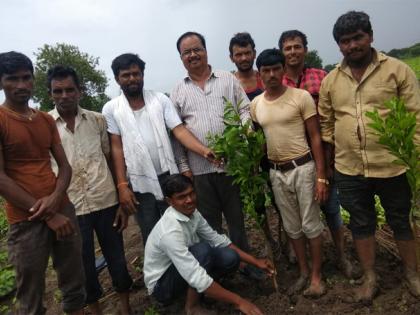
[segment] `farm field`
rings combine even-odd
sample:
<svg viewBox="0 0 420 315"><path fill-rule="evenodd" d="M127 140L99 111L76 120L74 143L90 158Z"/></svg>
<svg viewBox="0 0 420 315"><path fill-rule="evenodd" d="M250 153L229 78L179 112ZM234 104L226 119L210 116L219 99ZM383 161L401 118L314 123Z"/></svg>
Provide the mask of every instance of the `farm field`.
<svg viewBox="0 0 420 315"><path fill-rule="evenodd" d="M420 80L420 56L415 57L402 60L409 65L412 68L416 75L419 80Z"/></svg>
<svg viewBox="0 0 420 315"><path fill-rule="evenodd" d="M302 296L294 296L290 297L285 294L287 287L297 279L298 274L296 265L289 265L283 255L276 264L278 271L277 277L281 292L276 293L270 280L257 283L246 278L238 273L222 282L222 285L249 299L259 306L265 314L330 314L352 314L356 315L369 314L419 314L420 301L412 297L404 287L400 279L402 272L400 261L382 248L378 248L377 270L381 277L380 282L380 293L371 306L367 306L360 304L351 304L344 302L355 286L354 282L346 280L339 272L335 266L335 251L327 232L324 253L323 273L328 289L327 294L318 300L307 299ZM131 220L128 228L124 233L126 248L126 255L131 275L137 280L130 299L135 314L155 315L160 314L183 314L183 301L181 300L167 307L160 306L148 296L142 280L141 268L143 252L141 248L141 238L138 227L135 221ZM60 295L56 289L56 279L53 271L49 270L47 281L47 287L46 304L49 315L60 314L60 309L57 303L60 299ZM118 299L113 293L107 272L105 269L100 276L104 291L103 305L105 314L116 314L116 306ZM263 237L249 221L247 227L248 235L254 254L258 256L264 256ZM236 310L224 304L217 303L210 299L204 299L204 305L218 314L239 314ZM356 263L355 254L349 233L347 233L347 245L350 250L352 262ZM277 218L276 214L270 214L270 225L273 231L277 231Z"/></svg>

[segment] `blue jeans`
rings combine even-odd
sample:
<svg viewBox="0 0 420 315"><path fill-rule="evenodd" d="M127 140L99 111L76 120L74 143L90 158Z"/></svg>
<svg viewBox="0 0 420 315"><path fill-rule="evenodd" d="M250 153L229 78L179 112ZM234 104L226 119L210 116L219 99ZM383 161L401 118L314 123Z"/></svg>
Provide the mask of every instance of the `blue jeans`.
<svg viewBox="0 0 420 315"><path fill-rule="evenodd" d="M96 270L95 263L95 258L94 237L93 232L95 232L104 257L107 263L109 272L111 276L113 286L116 292L125 292L129 290L133 282L128 272L125 256L122 233L121 235L113 225L118 205L112 207L85 215L77 216L78 220L83 242L82 248L83 254L83 260L86 277L86 294L87 292L86 304L92 304L99 300L103 293Z"/></svg>
<svg viewBox="0 0 420 315"><path fill-rule="evenodd" d="M205 242L200 242L189 247L189 250L200 264L215 281L222 276L236 271L239 266L240 258L238 254L232 249L228 247L214 248ZM174 265L172 264L157 282L152 295L160 302L166 305L171 303L176 298L185 292L188 287L188 283L181 276Z"/></svg>
<svg viewBox="0 0 420 315"><path fill-rule="evenodd" d="M343 223L340 211L340 205L336 183L332 182L331 184L329 197L325 204L321 206L321 210L322 210L325 216L330 231L337 231L343 224Z"/></svg>

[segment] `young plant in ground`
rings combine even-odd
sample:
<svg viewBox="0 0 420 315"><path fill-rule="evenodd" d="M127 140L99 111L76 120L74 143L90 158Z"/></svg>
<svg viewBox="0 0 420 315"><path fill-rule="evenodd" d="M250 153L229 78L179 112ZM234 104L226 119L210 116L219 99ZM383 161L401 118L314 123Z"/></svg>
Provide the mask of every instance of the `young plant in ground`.
<svg viewBox="0 0 420 315"><path fill-rule="evenodd" d="M376 133L379 137L379 143L385 146L396 159L392 162L407 167L406 175L411 188L412 198L412 207L411 216L416 236L417 248L417 259L420 262L420 149L416 146L414 141L416 133L416 117L415 113L408 112L405 105L404 101L400 99L395 98L385 103L385 107L390 111L385 119L383 119L376 108L373 112L367 112L366 115L373 121L367 125L377 132ZM418 264L418 268L420 269L420 264Z"/></svg>
<svg viewBox="0 0 420 315"><path fill-rule="evenodd" d="M240 115L241 101L236 105L224 98L225 106L223 118L225 128L223 134L208 135L209 146L214 152L217 158L225 161L225 167L226 173L234 178L233 182L239 186L241 199L243 203L243 208L245 213L254 219L260 229L265 216L257 214L255 209L259 207L271 205L271 199L267 187L268 173L260 171L260 162L264 154L265 137L262 130L253 131L251 127L252 120L242 121ZM269 250L270 259L273 261L272 247L268 239L265 236L266 245ZM274 285L277 291L277 284L274 276Z"/></svg>

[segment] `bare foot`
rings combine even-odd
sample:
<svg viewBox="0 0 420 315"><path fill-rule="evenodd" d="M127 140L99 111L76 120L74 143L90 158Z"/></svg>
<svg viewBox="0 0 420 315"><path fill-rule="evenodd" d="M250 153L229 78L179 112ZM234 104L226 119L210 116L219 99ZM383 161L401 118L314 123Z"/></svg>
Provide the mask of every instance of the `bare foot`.
<svg viewBox="0 0 420 315"><path fill-rule="evenodd" d="M306 289L303 293L304 296L307 297L314 298L318 298L325 294L327 290L326 289L325 283L322 281L318 282L320 283L315 284L312 282L309 288Z"/></svg>
<svg viewBox="0 0 420 315"><path fill-rule="evenodd" d="M419 276L416 271L408 269L407 268L405 275L405 284L412 295L417 298L420 298L420 280Z"/></svg>
<svg viewBox="0 0 420 315"><path fill-rule="evenodd" d="M378 292L378 290L376 278L376 274L374 273L368 273L364 275L364 276L362 285L354 291L354 302L360 302L366 304L371 304L373 299L376 295Z"/></svg>
<svg viewBox="0 0 420 315"><path fill-rule="evenodd" d="M296 294L302 291L307 285L309 278L309 276L307 275L300 275L300 276L295 283L291 286L289 288L287 291L287 294L290 295Z"/></svg>
<svg viewBox="0 0 420 315"><path fill-rule="evenodd" d="M361 273L360 268L358 271L357 269L350 261L346 256L338 261L337 267L343 274L347 279L352 279L357 278L361 276Z"/></svg>

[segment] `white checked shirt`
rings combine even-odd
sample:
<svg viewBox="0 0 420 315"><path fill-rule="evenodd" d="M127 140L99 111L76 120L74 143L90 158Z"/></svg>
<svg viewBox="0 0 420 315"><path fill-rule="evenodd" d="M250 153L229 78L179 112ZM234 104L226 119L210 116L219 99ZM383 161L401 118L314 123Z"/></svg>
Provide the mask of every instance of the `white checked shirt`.
<svg viewBox="0 0 420 315"><path fill-rule="evenodd" d="M204 91L198 86L187 76L176 85L170 96L184 124L203 144L208 145L207 136L210 134L219 134L223 133L225 126L223 122L223 115L225 107L223 97L235 104L242 100L240 116L243 121L250 119L249 112L249 100L239 81L230 72L219 70L213 70L205 85ZM215 166L204 158L190 151L186 152L185 148L178 142L174 140L174 152L180 173L190 170L196 175L206 174L216 172L223 172L224 170Z"/></svg>

